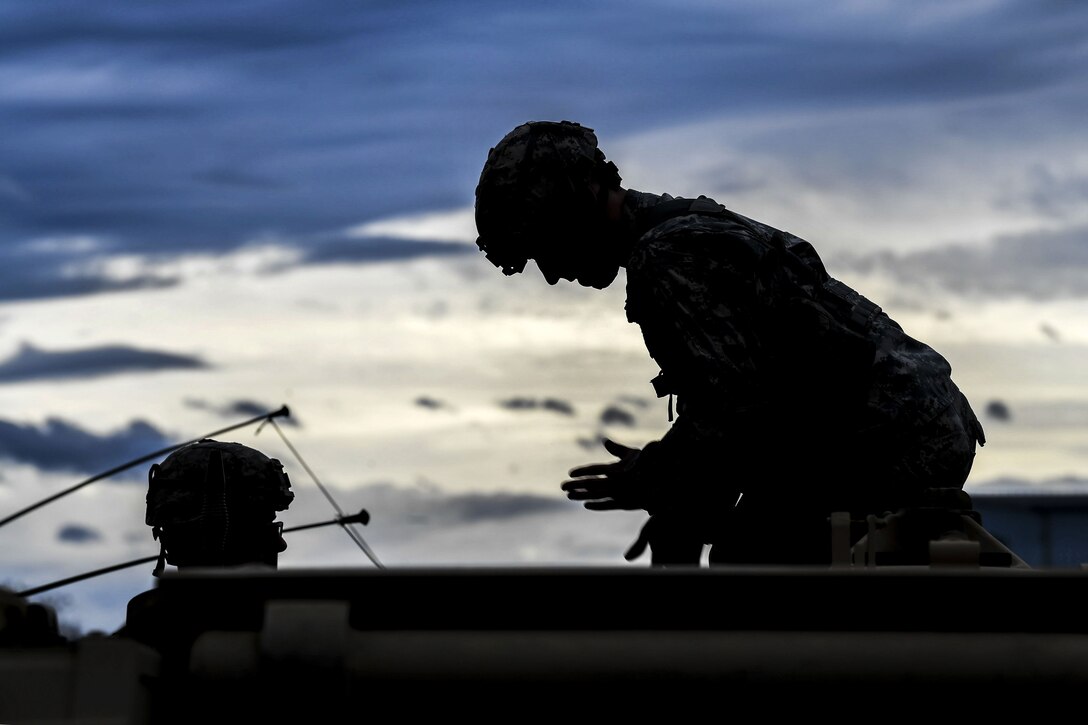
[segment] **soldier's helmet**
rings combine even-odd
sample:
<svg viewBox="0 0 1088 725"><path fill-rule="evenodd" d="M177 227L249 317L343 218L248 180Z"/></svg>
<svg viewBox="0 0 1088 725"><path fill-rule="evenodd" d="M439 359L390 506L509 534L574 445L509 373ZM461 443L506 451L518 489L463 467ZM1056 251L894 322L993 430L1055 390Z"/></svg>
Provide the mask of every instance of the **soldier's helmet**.
<svg viewBox="0 0 1088 725"><path fill-rule="evenodd" d="M164 561L179 567L194 566L229 566L257 563L276 565L278 554L287 548L282 536L282 522L275 521L277 512L287 509L294 497L289 478L281 462L243 444L205 439L180 448L150 468L145 521L161 544L159 564L154 573L161 573Z"/></svg>
<svg viewBox="0 0 1088 725"><path fill-rule="evenodd" d="M490 261L508 275L521 272L543 244L569 244L573 248L583 239L592 235L595 226L603 216L603 202L608 195L594 196L589 186L595 182L605 189L618 188L621 180L616 165L605 158L592 129L570 121L532 121L516 127L490 150L476 189L475 216L478 233L477 245Z"/></svg>

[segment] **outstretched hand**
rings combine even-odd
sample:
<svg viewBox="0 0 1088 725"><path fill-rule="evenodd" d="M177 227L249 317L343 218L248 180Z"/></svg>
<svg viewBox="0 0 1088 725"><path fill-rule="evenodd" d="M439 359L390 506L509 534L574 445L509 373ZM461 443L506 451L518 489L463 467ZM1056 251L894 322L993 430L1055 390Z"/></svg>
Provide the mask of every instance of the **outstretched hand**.
<svg viewBox="0 0 1088 725"><path fill-rule="evenodd" d="M648 492L645 485L634 473L635 465L640 455L640 449L628 447L605 438L603 442L605 449L620 460L610 463L590 464L572 469L568 474L572 477L561 485L569 500L584 501L585 508L593 510L631 510L646 509L648 502Z"/></svg>

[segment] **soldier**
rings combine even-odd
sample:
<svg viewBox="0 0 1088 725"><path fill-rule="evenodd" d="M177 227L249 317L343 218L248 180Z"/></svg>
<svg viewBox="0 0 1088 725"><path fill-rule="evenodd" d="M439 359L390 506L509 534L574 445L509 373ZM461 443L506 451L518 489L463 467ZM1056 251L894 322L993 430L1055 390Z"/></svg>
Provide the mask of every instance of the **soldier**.
<svg viewBox="0 0 1088 725"><path fill-rule="evenodd" d="M651 515L627 558L636 558L649 545L654 565L698 565L708 544L710 563L823 564L830 562L830 512L849 512L856 518L924 504L931 490L951 491L957 506L971 508L963 487L984 434L977 417L951 377L951 367L941 354L910 336L877 305L830 276L810 242L734 212L708 198L687 199L623 189L617 167L599 150L593 130L577 123L540 121L517 126L491 149L477 185L475 210L479 249L508 276L520 272L532 258L550 285L564 279L603 290L626 268L626 319L640 326L648 352L662 371L652 382L658 397L668 396L671 426L663 437L637 450L606 439L605 448L619 460L574 467L561 489L590 510L645 510Z"/></svg>
<svg viewBox="0 0 1088 725"><path fill-rule="evenodd" d="M283 523L275 520L276 513L287 509L294 497L289 479L280 461L242 444L205 439L179 449L149 470L146 521L161 546L156 574L160 573L165 562L181 568L253 565L277 567L278 555L287 548L281 534Z"/></svg>
<svg viewBox="0 0 1088 725"><path fill-rule="evenodd" d="M278 556L288 547L282 536L283 523L276 520L277 512L287 510L294 497L289 477L280 461L243 444L204 439L180 448L149 469L145 522L152 527L152 537L160 542L160 555L152 575L161 576L167 563L180 570L219 569L275 570L278 565ZM210 613L223 609L219 603L210 603L206 611L173 612L171 602L163 603L158 589L151 589L134 596L127 605L126 623L115 635L136 639L164 651L183 652Z"/></svg>

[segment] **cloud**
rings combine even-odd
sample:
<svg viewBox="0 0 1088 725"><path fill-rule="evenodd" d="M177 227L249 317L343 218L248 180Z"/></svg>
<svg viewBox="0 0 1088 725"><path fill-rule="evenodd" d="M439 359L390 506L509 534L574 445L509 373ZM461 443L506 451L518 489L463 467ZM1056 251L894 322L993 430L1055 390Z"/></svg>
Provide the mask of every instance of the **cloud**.
<svg viewBox="0 0 1088 725"><path fill-rule="evenodd" d="M600 413L600 422L606 425L613 424L627 426L631 426L635 425L636 421L635 417L629 412L617 406L608 406Z"/></svg>
<svg viewBox="0 0 1088 725"><path fill-rule="evenodd" d="M477 237L474 208L471 207L449 211L407 215L399 217L379 220L353 226L345 232L346 236L353 238L383 237L408 240L456 242L473 245Z"/></svg>
<svg viewBox="0 0 1088 725"><path fill-rule="evenodd" d="M556 498L504 492L494 493L471 493L452 496L441 511L432 512L435 520L452 521L465 524L496 520L506 520L519 517L566 510L570 508L565 502Z"/></svg>
<svg viewBox="0 0 1088 725"><path fill-rule="evenodd" d="M253 189L260 190L281 188L285 182L252 174L240 169L234 168L216 167L194 174L194 179L211 184L220 186L245 189Z"/></svg>
<svg viewBox="0 0 1088 725"><path fill-rule="evenodd" d="M1038 163L1027 169L1028 179L1026 193L1004 197L1002 203L1015 207L1024 207L1057 219L1062 219L1072 216L1075 210L1082 209L1088 198L1088 174L1076 171L1060 173L1053 166Z"/></svg>
<svg viewBox="0 0 1088 725"><path fill-rule="evenodd" d="M335 497L342 502L361 499L372 520L360 530L378 557L387 564L427 565L432 563L501 564L565 563L573 565L600 563L623 564L622 554L637 534L645 512L591 512L561 495L544 496L505 491L452 493L428 483L406 486L389 483L370 483L348 492L337 491ZM308 539L289 533L286 561L312 560L305 547ZM344 561L354 561L359 554L337 540ZM294 513L305 518L319 518L325 514ZM331 551L326 547L321 553L327 561Z"/></svg>
<svg viewBox="0 0 1088 725"><path fill-rule="evenodd" d="M45 379L84 378L102 376L135 371L153 371L171 369L201 369L209 367L200 357L135 348L123 345L111 345L63 351L45 351L25 342L13 356L0 363L0 383L6 383Z"/></svg>
<svg viewBox="0 0 1088 725"><path fill-rule="evenodd" d="M985 409L985 413L987 417L1002 421L1007 421L1011 419L1011 412L1007 404L999 400L993 400L988 402Z"/></svg>
<svg viewBox="0 0 1088 725"><path fill-rule="evenodd" d="M517 411L532 410L544 410L566 415L573 415L575 411L573 405L565 401L553 398L538 399L523 397L516 397L500 401L499 405L505 409Z"/></svg>
<svg viewBox="0 0 1088 725"><path fill-rule="evenodd" d="M183 402L187 407L200 410L208 410L224 418L253 418L278 410L281 406L263 404L263 403L247 399L234 400L221 405L216 405L202 399L188 398ZM302 423L292 412L289 416L276 418L277 424L295 427L301 427Z"/></svg>
<svg viewBox="0 0 1088 725"><path fill-rule="evenodd" d="M0 301L91 295L109 292L146 290L169 288L179 283L179 277L160 274L152 270L145 270L123 277L116 276L103 266L98 249L88 247L42 246L38 240L32 240L23 247L0 248ZM88 260L86 266L80 266L80 260Z"/></svg>
<svg viewBox="0 0 1088 725"><path fill-rule="evenodd" d="M874 108L933 107L975 99L1003 98L1049 122L1078 130L1083 107L1069 101L1064 122L1047 114L1058 92L1071 99L1085 95L1080 40L1088 23L1088 11L1076 4L968 3L951 10L938 3L821 3L787 2L785 12L770 12L760 3L685 2L669 14L650 1L585 3L561 0L544 8L523 8L492 0L447 5L366 3L339 7L335 13L307 12L295 3L200 1L161 7L151 16L132 2L106 8L79 2L13 4L0 29L0 90L6 110L0 126L0 232L6 240L82 233L109 237L113 254L223 253L265 233L297 241L309 262L372 261L458 253L441 243L472 238L467 211L486 151L507 130L530 117L575 118L612 138L719 117L746 120L759 127L832 106L852 113ZM66 278L62 260L20 257L0 275L0 294L9 299L161 286L178 280L150 275L117 280L91 274ZM1027 196L1011 195L1009 202L1070 209L1083 190L1085 174L1057 175L1043 171ZM1005 149L1024 135L994 115L969 121L971 135L995 133L989 148ZM429 213L435 228L415 247L391 247L387 241L404 233L396 220ZM363 245L325 239L326 232L348 229L388 238ZM860 172L875 165L870 143L845 167ZM630 84L598 69L622 57ZM725 189L769 183L743 175L721 181ZM822 149L824 138L800 134L796 145ZM879 135L881 127L861 125L843 133ZM836 144L834 152L849 155L853 146ZM947 139L959 133L952 124L941 131Z"/></svg>
<svg viewBox="0 0 1088 725"><path fill-rule="evenodd" d="M478 252L477 248L458 243L438 241L406 241L402 239L381 237L352 238L346 237L342 239L323 242L306 251L302 261L312 264L336 262L369 263L408 260L421 257L458 255Z"/></svg>
<svg viewBox="0 0 1088 725"><path fill-rule="evenodd" d="M154 253L119 251L117 241L90 234L61 235L31 238L0 248L0 301L88 295L111 292L162 289L173 287L188 279L214 273L226 275L265 274L283 271L297 264L303 256L296 245L272 236L252 238L225 252L196 253L174 248L169 254L157 249Z"/></svg>
<svg viewBox="0 0 1088 725"><path fill-rule="evenodd" d="M1047 338L1056 343L1061 341L1061 333L1053 326L1045 322L1040 324L1040 330Z"/></svg>
<svg viewBox="0 0 1088 725"><path fill-rule="evenodd" d="M228 275L278 274L304 264L350 263L357 264L407 261L424 257L442 257L478 253L477 247L454 242L390 237L353 236L337 233L294 238L270 237L251 239L226 251L196 252L178 248L169 253L119 252L114 245L94 236L74 235L32 238L0 249L0 301L93 295L114 292L133 292L172 288L190 279L214 273Z"/></svg>
<svg viewBox="0 0 1088 725"><path fill-rule="evenodd" d="M96 434L58 418L50 418L42 425L21 424L0 420L0 457L31 464L42 470L97 473L106 471L174 444L164 433L151 424L141 420L133 420L124 428L112 433ZM146 481L146 468L128 475L131 480Z"/></svg>
<svg viewBox="0 0 1088 725"><path fill-rule="evenodd" d="M1053 231L1049 230L997 237L986 247L953 245L905 254L885 252L869 255L848 255L836 260L841 266L864 273L876 271L886 273L906 284L937 286L964 295L977 295L1002 298L1015 295L1038 301L1088 297L1088 226Z"/></svg>
<svg viewBox="0 0 1088 725"><path fill-rule="evenodd" d="M448 404L443 401L427 396L420 396L413 402L418 406L427 409L434 410L447 409L449 408Z"/></svg>
<svg viewBox="0 0 1088 725"><path fill-rule="evenodd" d="M374 482L346 492L332 488L336 499L344 501L351 499L365 501L365 507L371 515L373 524L383 523L393 526L408 524L414 526L453 527L514 520L526 517L573 510L570 502L560 495L546 496L505 491L483 492L450 492L426 481L409 487L387 482Z"/></svg>
<svg viewBox="0 0 1088 725"><path fill-rule="evenodd" d="M57 539L62 542L79 544L102 540L102 536L100 532L92 528L86 526L75 524L68 524L61 527L57 533Z"/></svg>
<svg viewBox="0 0 1088 725"><path fill-rule="evenodd" d="M33 199L30 194L20 185L14 180L0 174L0 195L17 202L30 203Z"/></svg>

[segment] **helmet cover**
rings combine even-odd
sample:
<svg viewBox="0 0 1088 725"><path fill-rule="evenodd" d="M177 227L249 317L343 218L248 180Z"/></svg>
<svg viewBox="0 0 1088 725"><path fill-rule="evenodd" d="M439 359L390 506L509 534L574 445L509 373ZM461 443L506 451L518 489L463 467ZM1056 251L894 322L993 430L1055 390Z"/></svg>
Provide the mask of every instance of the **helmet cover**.
<svg viewBox="0 0 1088 725"><path fill-rule="evenodd" d="M537 121L523 124L515 128L490 150L476 189L475 217L478 233L477 245L490 261L507 275L519 273L544 243L557 244L573 242L589 232L600 206L589 187L594 181L604 188L618 188L621 179L615 164L606 161L592 129L570 121Z"/></svg>
<svg viewBox="0 0 1088 725"><path fill-rule="evenodd" d="M222 461L222 477L228 484L227 499L231 513L250 512L259 516L266 515L270 520L275 518L275 512L287 509L294 497L288 477L279 461L243 444L204 439L176 450L160 463L152 466L149 472L149 484L145 522L152 526L189 523L199 518L207 492L219 483L208 479L213 454L218 452Z"/></svg>
<svg viewBox="0 0 1088 725"><path fill-rule="evenodd" d="M156 575L161 572L163 560L178 565L227 565L258 561L274 563L276 555L287 547L281 536L282 523L275 521L276 512L287 509L294 497L288 477L279 461L244 445L204 439L176 450L160 463L150 467L145 523L153 527L153 536L160 540L162 549Z"/></svg>

